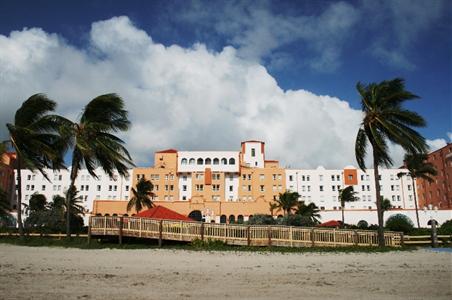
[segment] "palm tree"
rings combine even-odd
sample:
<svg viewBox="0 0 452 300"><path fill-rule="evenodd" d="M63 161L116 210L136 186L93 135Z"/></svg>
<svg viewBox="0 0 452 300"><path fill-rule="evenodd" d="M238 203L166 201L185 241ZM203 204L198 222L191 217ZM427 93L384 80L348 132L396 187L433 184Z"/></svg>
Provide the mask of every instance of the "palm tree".
<svg viewBox="0 0 452 300"><path fill-rule="evenodd" d="M370 142L372 150L374 172L375 188L377 203L378 225L378 236L379 246L383 247L385 244L384 238L383 215L381 207L379 176L379 172L378 167L382 165L388 167L392 166L393 162L389 155L388 141L399 145L408 153L424 153L427 148L425 140L413 127L422 127L426 125L425 120L418 114L402 107L403 103L408 100L412 100L419 97L405 89L404 80L398 78L388 81L383 81L377 84L373 83L364 85L358 81L357 88L361 98L362 109L364 113L362 122L357 134L355 146L355 155L359 166L364 172L366 168L365 161L367 151L367 147Z"/></svg>
<svg viewBox="0 0 452 300"><path fill-rule="evenodd" d="M418 206L416 194L416 189L415 178L421 178L430 182L433 182L433 176L437 176L437 172L435 168L431 163L427 162L428 154L422 154L418 153L416 154L406 154L404 158L404 162L405 166L408 170L408 173L401 172L397 174L400 179L403 175L407 175L411 177L413 192L415 206L417 225L420 229L420 223L419 219Z"/></svg>
<svg viewBox="0 0 452 300"><path fill-rule="evenodd" d="M353 186L349 186L345 188L340 190L339 191L339 199L341 204L342 218L342 227L343 227L345 223L344 220L344 211L345 203L347 203L357 201L360 199L356 196L357 192L354 191Z"/></svg>
<svg viewBox="0 0 452 300"><path fill-rule="evenodd" d="M296 214L306 217L310 219L312 223L317 224L321 223L320 222L319 220L321 217L319 208L313 203L307 204L309 205L305 205L304 202L298 202L296 210Z"/></svg>
<svg viewBox="0 0 452 300"><path fill-rule="evenodd" d="M391 209L392 207L392 205L389 199L383 198L383 196L381 196L381 208L383 212L383 213Z"/></svg>
<svg viewBox="0 0 452 300"><path fill-rule="evenodd" d="M74 189L75 181L81 168L85 167L92 176L97 179L95 168L100 165L111 178L115 170L122 176L128 176L128 168L134 164L127 150L124 146L124 142L113 134L119 131L124 131L128 130L130 123L128 119L123 100L117 94L106 94L97 97L90 101L85 107L78 124L65 119L64 126L61 127L61 135L65 138L64 146L72 150L72 159L70 177L70 184L68 190ZM66 193L67 223L66 235L70 238L70 225L71 205L69 205L71 193Z"/></svg>
<svg viewBox="0 0 452 300"><path fill-rule="evenodd" d="M274 216L274 212L276 209L277 211L279 207L277 203L272 202L270 203L269 204L269 209L271 213L272 218Z"/></svg>
<svg viewBox="0 0 452 300"><path fill-rule="evenodd" d="M54 111L56 103L42 94L35 94L26 100L16 112L13 125L10 123L6 124L10 135L10 142L16 153L17 162L16 167L18 187L17 188L18 195L17 202L17 220L20 236L23 237L22 211L22 191L21 170L24 168L31 170L38 170L48 180L49 180L44 170L46 168L58 169L64 167L63 162L63 153L60 147L60 138L57 133L60 123L60 117L48 114Z"/></svg>
<svg viewBox="0 0 452 300"><path fill-rule="evenodd" d="M276 200L277 208L279 208L283 210L286 215L290 215L292 209L297 206L300 195L296 192L287 191L279 194L279 199Z"/></svg>
<svg viewBox="0 0 452 300"><path fill-rule="evenodd" d="M68 207L68 202L66 201L62 203L64 203L64 207L66 210L66 212L70 211L69 212L74 215L84 215L85 211L82 200L82 196L78 196L78 192L75 186L73 186L67 191L66 200L68 197L69 201L69 210ZM60 198L58 198L54 197L53 199L54 203L56 201L61 203Z"/></svg>
<svg viewBox="0 0 452 300"><path fill-rule="evenodd" d="M142 177L137 183L136 188L132 188L132 196L128 203L127 207L127 211L129 211L135 207L136 213L140 212L145 205L148 209L154 206L152 201L154 196L153 189L153 185L151 181L147 180Z"/></svg>

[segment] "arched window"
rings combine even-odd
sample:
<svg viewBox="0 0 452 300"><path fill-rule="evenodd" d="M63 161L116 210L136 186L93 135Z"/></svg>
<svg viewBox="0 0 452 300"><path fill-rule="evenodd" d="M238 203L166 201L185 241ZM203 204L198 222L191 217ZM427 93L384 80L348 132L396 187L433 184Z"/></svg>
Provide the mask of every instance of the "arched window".
<svg viewBox="0 0 452 300"><path fill-rule="evenodd" d="M128 217L128 214L123 214L124 217Z"/></svg>
<svg viewBox="0 0 452 300"><path fill-rule="evenodd" d="M230 215L229 218L229 223L231 224L235 223L235 216L234 215Z"/></svg>
<svg viewBox="0 0 452 300"><path fill-rule="evenodd" d="M219 165L219 159L218 158L214 158L213 161L213 165Z"/></svg>
<svg viewBox="0 0 452 300"><path fill-rule="evenodd" d="M185 158L184 157L181 161L181 165L187 165L187 159Z"/></svg>
<svg viewBox="0 0 452 300"><path fill-rule="evenodd" d="M202 158L198 158L197 161L197 165L203 165L203 159Z"/></svg>
<svg viewBox="0 0 452 300"><path fill-rule="evenodd" d="M205 165L211 165L211 159L210 158L206 158L205 161Z"/></svg>
<svg viewBox="0 0 452 300"><path fill-rule="evenodd" d="M226 158L222 158L221 160L221 164L223 165L227 165L227 159Z"/></svg>
<svg viewBox="0 0 452 300"><path fill-rule="evenodd" d="M195 159L193 158L192 157L189 161L189 165L194 165L195 163Z"/></svg>
<svg viewBox="0 0 452 300"><path fill-rule="evenodd" d="M103 216L110 216L108 213Z"/></svg>
<svg viewBox="0 0 452 300"><path fill-rule="evenodd" d="M238 215L237 219L237 223L239 224L243 224L244 220L244 219L243 215Z"/></svg>
<svg viewBox="0 0 452 300"><path fill-rule="evenodd" d="M225 215L221 215L220 218L220 223L224 223L222 224L226 223L227 219L227 216Z"/></svg>
<svg viewBox="0 0 452 300"><path fill-rule="evenodd" d="M229 161L229 165L234 165L235 163L235 159L234 158L230 158Z"/></svg>

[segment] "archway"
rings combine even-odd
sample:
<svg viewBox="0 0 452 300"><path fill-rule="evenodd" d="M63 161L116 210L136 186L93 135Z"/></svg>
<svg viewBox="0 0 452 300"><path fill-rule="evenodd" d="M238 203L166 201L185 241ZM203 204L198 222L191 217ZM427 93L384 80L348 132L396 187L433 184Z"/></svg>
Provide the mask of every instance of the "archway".
<svg viewBox="0 0 452 300"><path fill-rule="evenodd" d="M202 213L198 210L193 210L193 211L189 213L188 217L196 221L202 221Z"/></svg>
<svg viewBox="0 0 452 300"><path fill-rule="evenodd" d="M220 218L220 223L226 223L227 219L227 216L225 215L221 215Z"/></svg>
<svg viewBox="0 0 452 300"><path fill-rule="evenodd" d="M243 215L238 215L237 219L237 223L239 224L243 224L244 220L244 219Z"/></svg>
<svg viewBox="0 0 452 300"><path fill-rule="evenodd" d="M229 223L231 224L235 223L235 216L234 215L230 215L229 218Z"/></svg>

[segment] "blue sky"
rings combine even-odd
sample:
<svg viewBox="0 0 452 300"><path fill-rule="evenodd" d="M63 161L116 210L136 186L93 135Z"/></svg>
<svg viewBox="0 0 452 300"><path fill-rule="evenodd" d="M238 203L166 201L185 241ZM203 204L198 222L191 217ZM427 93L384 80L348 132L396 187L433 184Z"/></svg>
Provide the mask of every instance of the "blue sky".
<svg viewBox="0 0 452 300"><path fill-rule="evenodd" d="M356 82L373 82L400 77L406 79L407 88L422 98L407 105L427 118L428 127L419 130L430 140L451 141L447 134L452 132L452 42L451 1L221 1L4 1L0 2L0 35L10 39L12 31L22 31L26 28L39 28L47 34L56 34L61 45L74 49L95 59L97 55L110 55L106 52L93 54L93 23L125 15L133 28L144 31L152 42L167 47L175 45L183 49L195 49L200 44L210 53L221 53L228 45L235 50L234 55L242 63L256 64L264 67L270 76L282 90L307 91L316 95L327 95L348 102L351 108L356 110L360 108L358 96L355 89ZM194 149L202 142L193 136L190 142L177 142L175 146ZM238 137L227 139L221 145L234 148ZM303 158L313 160L308 165L321 164L322 158L309 156ZM39 92L49 93L53 89L47 82ZM258 136L278 141L278 137L257 132ZM199 138L208 132L205 126L199 125ZM171 141L157 143L156 148L170 146ZM280 151L275 147L276 156L281 157ZM288 162L297 161L296 156Z"/></svg>

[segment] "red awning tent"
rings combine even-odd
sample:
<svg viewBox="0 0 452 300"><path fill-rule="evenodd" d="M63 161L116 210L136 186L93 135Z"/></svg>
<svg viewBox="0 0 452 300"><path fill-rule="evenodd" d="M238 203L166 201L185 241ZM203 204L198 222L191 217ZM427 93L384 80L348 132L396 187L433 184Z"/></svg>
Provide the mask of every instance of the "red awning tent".
<svg viewBox="0 0 452 300"><path fill-rule="evenodd" d="M340 227L342 222L340 221L335 220L332 220L328 221L318 225L318 227Z"/></svg>
<svg viewBox="0 0 452 300"><path fill-rule="evenodd" d="M152 208L141 212L135 215L135 217L139 217L157 219L171 220L186 221L193 221L192 219L185 216L167 208L162 206L156 206Z"/></svg>

